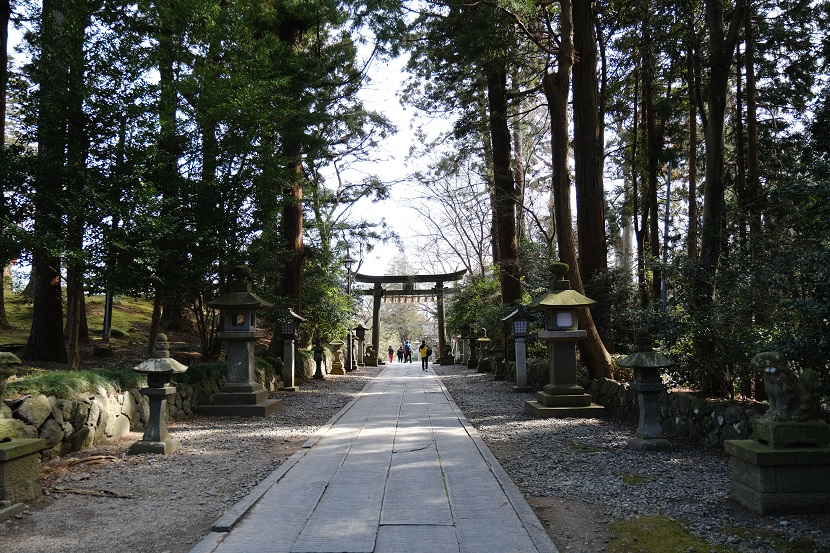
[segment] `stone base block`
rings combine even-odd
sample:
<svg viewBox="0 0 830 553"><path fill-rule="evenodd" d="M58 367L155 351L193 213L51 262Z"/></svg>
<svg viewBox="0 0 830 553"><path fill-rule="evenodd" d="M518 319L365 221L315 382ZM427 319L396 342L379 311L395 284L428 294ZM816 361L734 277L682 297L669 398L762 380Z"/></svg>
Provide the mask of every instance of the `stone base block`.
<svg viewBox="0 0 830 553"><path fill-rule="evenodd" d="M606 414L604 407L592 403L586 406L572 406L552 407L546 406L536 401L530 400L525 403L525 411L538 418L597 418L602 417Z"/></svg>
<svg viewBox="0 0 830 553"><path fill-rule="evenodd" d="M258 417L267 416L283 409L283 402L279 399L269 399L261 403L253 405L241 404L221 404L205 405L198 407L197 411L201 414L207 416L252 417Z"/></svg>
<svg viewBox="0 0 830 553"><path fill-rule="evenodd" d="M149 441L141 440L134 443L129 448L128 453L132 455L145 453L158 454L169 454L175 452L180 448L181 442L176 439L169 438L161 441Z"/></svg>
<svg viewBox="0 0 830 553"><path fill-rule="evenodd" d="M551 394L545 391L541 391L536 393L536 401L540 404L546 407L587 407L593 404L591 395L586 393L572 394Z"/></svg>
<svg viewBox="0 0 830 553"><path fill-rule="evenodd" d="M814 420L802 422L788 421L784 422L772 421L761 419L755 425L752 438L765 443L774 448L784 448L792 445L826 447L830 444L830 425L820 420Z"/></svg>
<svg viewBox="0 0 830 553"><path fill-rule="evenodd" d="M830 447L800 447L776 448L751 440L730 440L725 442L725 451L732 456L731 487L732 498L752 510L762 515L804 514L830 514Z"/></svg>
<svg viewBox="0 0 830 553"><path fill-rule="evenodd" d="M345 375L346 371L341 367L333 367L329 372L329 374L334 375Z"/></svg>
<svg viewBox="0 0 830 553"><path fill-rule="evenodd" d="M0 506L0 523L8 519L15 515L25 511L27 507L24 503L13 503L6 507Z"/></svg>
<svg viewBox="0 0 830 553"><path fill-rule="evenodd" d="M262 403L268 399L268 391L260 384L253 381L248 383L228 383L221 387L219 391L213 396L212 403L220 405L254 405Z"/></svg>
<svg viewBox="0 0 830 553"><path fill-rule="evenodd" d="M672 451L673 445L668 440L661 438L652 438L648 439L635 437L628 440L627 444L627 448L639 451L654 452L663 452Z"/></svg>
<svg viewBox="0 0 830 553"><path fill-rule="evenodd" d="M451 355L446 355L438 358L438 364L441 365L451 365L455 364L455 358Z"/></svg>
<svg viewBox="0 0 830 553"><path fill-rule="evenodd" d="M38 466L40 459L39 452L46 448L46 441L42 439L15 439L8 442L0 443L0 500L8 500L14 503L20 502L24 503L39 498L42 494L42 489L38 480Z"/></svg>

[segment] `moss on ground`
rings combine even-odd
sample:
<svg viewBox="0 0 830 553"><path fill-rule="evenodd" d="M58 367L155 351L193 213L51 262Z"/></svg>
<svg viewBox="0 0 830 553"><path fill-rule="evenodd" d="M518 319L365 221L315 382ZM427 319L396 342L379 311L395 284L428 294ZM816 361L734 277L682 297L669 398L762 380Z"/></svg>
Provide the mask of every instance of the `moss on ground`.
<svg viewBox="0 0 830 553"><path fill-rule="evenodd" d="M658 553L673 552L684 553L689 551L727 553L735 552L736 550L722 546L715 546L702 539L695 537L678 522L658 515L640 517L619 521L613 524L611 528L612 538L609 543L608 552L613 553Z"/></svg>

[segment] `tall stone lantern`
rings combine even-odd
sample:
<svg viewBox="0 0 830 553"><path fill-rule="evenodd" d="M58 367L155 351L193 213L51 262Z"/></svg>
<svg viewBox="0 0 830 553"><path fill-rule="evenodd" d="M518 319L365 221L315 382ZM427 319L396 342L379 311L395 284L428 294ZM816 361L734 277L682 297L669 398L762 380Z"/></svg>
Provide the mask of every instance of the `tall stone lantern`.
<svg viewBox="0 0 830 553"><path fill-rule="evenodd" d="M366 332L367 328L362 325L362 323L360 323L355 327L354 332L357 342L357 353L355 357L355 366L358 367L367 365L366 359L365 340Z"/></svg>
<svg viewBox="0 0 830 553"><path fill-rule="evenodd" d="M528 385L527 376L526 353L526 338L528 334L529 326L532 316L521 307L518 308L501 320L510 324L511 333L514 339L515 345L516 381L515 392L527 392L534 391Z"/></svg>
<svg viewBox="0 0 830 553"><path fill-rule="evenodd" d="M299 334L299 326L308 320L288 308L289 315L285 320L280 323L280 333L284 342L283 367L281 376L283 385L279 390L282 391L292 392L297 390L295 383L295 341Z"/></svg>
<svg viewBox="0 0 830 553"><path fill-rule="evenodd" d="M478 339L476 340L479 352L479 355L477 368L477 372L484 373L492 372L491 359L490 357L489 346L492 340L486 336L486 329L482 328Z"/></svg>
<svg viewBox="0 0 830 553"><path fill-rule="evenodd" d="M672 450L672 444L667 440L663 438L662 429L660 424L658 395L666 389L659 371L674 364L672 360L665 356L654 351L652 346L653 340L645 329L638 329L635 337L636 351L619 362L620 367L633 368L635 381L630 387L638 393L639 419L636 436L628 441L627 448L643 451L668 451Z"/></svg>
<svg viewBox="0 0 830 553"><path fill-rule="evenodd" d="M573 417L592 418L604 415L604 407L592 403L590 394L577 384L576 363L576 344L578 340L586 337L586 330L578 330L578 310L594 305L594 301L570 288L570 282L564 278L570 267L564 263L554 263L551 268L554 276L549 290L529 304L528 311L541 310L544 315L545 330L539 332L537 336L548 343L550 381L537 395L537 399L526 401L526 411L539 418L558 418Z"/></svg>
<svg viewBox="0 0 830 553"><path fill-rule="evenodd" d="M268 392L261 383L256 382L254 359L254 342L265 335L256 327L256 311L263 307L270 307L270 304L253 293L250 281L251 269L241 266L231 269L231 279L228 292L208 303L209 306L220 309L223 315L224 330L218 334L219 338L225 341L227 348L228 381L213 398L212 404L198 407L199 412L205 415L222 416L265 416L283 409L282 400L268 398Z"/></svg>
<svg viewBox="0 0 830 553"><path fill-rule="evenodd" d="M464 365L468 362L469 358L469 351L470 347L469 344L471 332L470 325L468 324L463 324L460 330L461 340L461 355L460 364Z"/></svg>

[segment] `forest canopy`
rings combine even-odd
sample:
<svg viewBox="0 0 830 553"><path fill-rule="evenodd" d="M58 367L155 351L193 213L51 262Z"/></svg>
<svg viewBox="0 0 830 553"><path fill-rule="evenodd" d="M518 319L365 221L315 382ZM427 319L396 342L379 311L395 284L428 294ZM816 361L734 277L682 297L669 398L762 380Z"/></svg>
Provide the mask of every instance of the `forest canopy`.
<svg viewBox="0 0 830 553"><path fill-rule="evenodd" d="M611 375L614 353L628 352L636 327L645 326L677 361L675 380L712 393L757 393L749 361L756 352L775 349L826 377L830 346L830 217L830 84L828 80L828 0L651 2L566 0L411 1L264 0L2 1L3 27L22 31L22 42L10 53L9 32L3 36L3 141L0 156L3 186L0 245L4 267L19 261L31 267L32 326L24 357L77 364L78 342L89 334L82 316L85 293L148 294L156 303L155 327L175 324L184 312L196 312L206 357L216 356L216 316L205 304L223 291L230 266L249 265L258 292L276 305L262 319L273 325L290 307L311 321L307 333L329 340L344 333L356 299L345 297L343 257L392 236L384 220L357 220L350 209L357 201L382 200L403 187L422 224L417 250L430 248L417 269L444 272L467 267L471 289L498 289L495 299L472 311L460 303L450 306L449 321L495 326L499 314L545 289L552 261L567 262L572 286L598 302L579 322L589 332L579 349L592 376ZM451 123L451 132L422 141L410 154L411 168L404 177L353 174L343 169L376 158L378 144L397 129L358 94L391 56L407 58L403 104Z"/></svg>

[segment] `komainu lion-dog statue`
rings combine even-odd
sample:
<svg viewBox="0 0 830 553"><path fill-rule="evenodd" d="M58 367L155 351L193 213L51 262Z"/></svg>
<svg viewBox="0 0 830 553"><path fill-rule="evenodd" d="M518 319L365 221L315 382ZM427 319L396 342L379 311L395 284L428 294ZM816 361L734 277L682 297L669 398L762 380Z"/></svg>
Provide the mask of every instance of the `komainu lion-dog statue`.
<svg viewBox="0 0 830 553"><path fill-rule="evenodd" d="M752 361L753 366L762 373L766 390L769 400L769 408L762 418L767 420L780 422L793 421L798 422L816 419L819 413L818 391L818 383L815 373L808 369L801 371L799 375L790 370L785 355L778 352L764 352L756 355Z"/></svg>

